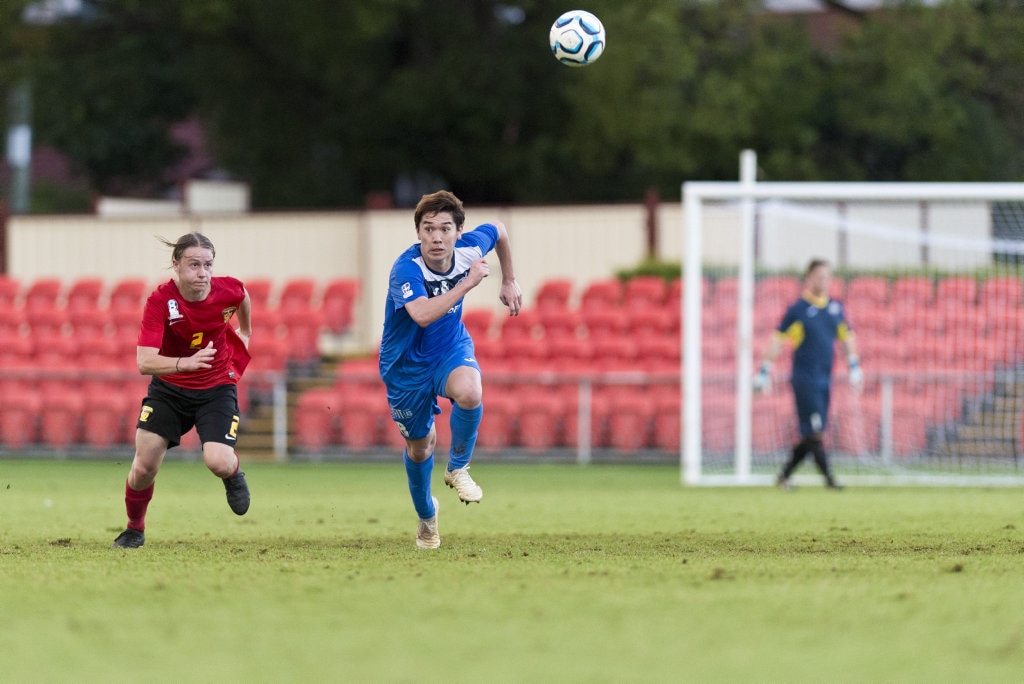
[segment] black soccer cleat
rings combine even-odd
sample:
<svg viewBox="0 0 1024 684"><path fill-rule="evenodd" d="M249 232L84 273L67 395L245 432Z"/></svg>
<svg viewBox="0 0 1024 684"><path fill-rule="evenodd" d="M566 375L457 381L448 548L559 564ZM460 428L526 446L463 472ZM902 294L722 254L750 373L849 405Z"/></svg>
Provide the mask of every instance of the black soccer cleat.
<svg viewBox="0 0 1024 684"><path fill-rule="evenodd" d="M234 476L223 479L226 491L226 496L229 506L234 513L239 516L243 515L248 511L250 504L250 492L243 472L239 471Z"/></svg>
<svg viewBox="0 0 1024 684"><path fill-rule="evenodd" d="M114 541L111 548L138 548L143 546L145 542L144 532L130 528L126 528Z"/></svg>

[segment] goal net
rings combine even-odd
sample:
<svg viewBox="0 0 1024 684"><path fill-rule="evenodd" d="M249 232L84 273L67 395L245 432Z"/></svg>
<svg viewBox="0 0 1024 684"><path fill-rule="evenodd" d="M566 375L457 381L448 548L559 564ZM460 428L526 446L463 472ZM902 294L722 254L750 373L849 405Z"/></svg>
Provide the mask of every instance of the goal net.
<svg viewBox="0 0 1024 684"><path fill-rule="evenodd" d="M799 437L794 399L789 383L791 346L772 367L772 391L755 395L751 384L765 349L786 308L801 296L801 276L811 258L825 258L833 268L832 298L842 301L856 339L866 382L858 393L849 385L847 363L837 346L825 445L839 480L851 484L1024 485L1024 311L1021 292L1024 267L1024 184L956 184L762 183L745 180L738 183L684 183L683 202L686 235L683 308L684 340L682 478L686 484L771 484ZM821 485L821 478L809 457L796 472L795 483Z"/></svg>

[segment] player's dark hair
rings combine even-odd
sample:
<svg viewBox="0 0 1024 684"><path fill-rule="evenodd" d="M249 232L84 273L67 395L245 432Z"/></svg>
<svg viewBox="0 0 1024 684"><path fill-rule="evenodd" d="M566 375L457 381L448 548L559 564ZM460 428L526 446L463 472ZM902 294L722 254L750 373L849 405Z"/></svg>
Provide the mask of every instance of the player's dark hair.
<svg viewBox="0 0 1024 684"><path fill-rule="evenodd" d="M203 234L196 232L191 232L180 236L176 242L171 242L163 238L158 238L161 242L172 249L172 260L176 262L180 260L185 250L191 247L198 247L208 249L215 258L215 249L211 240Z"/></svg>
<svg viewBox="0 0 1024 684"><path fill-rule="evenodd" d="M418 230L422 216L444 212L450 213L458 229L463 226L465 219L465 213L462 202L452 192L442 190L431 194L423 195L416 207L414 215L415 226Z"/></svg>
<svg viewBox="0 0 1024 684"><path fill-rule="evenodd" d="M803 277L806 279L816 269L820 267L828 265L828 261L824 259L820 258L815 258L810 261L806 269Z"/></svg>

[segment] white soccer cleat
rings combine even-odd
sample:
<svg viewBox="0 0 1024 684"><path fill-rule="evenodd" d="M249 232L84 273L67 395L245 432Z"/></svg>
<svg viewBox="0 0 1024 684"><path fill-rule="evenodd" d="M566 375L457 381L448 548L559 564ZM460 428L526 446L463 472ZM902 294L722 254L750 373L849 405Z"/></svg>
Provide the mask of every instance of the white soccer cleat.
<svg viewBox="0 0 1024 684"><path fill-rule="evenodd" d="M416 541L417 547L425 549L434 549L440 547L440 538L438 530L438 525L437 514L439 507L439 503L436 497L432 497L435 510L434 517L427 519L420 519L418 525Z"/></svg>
<svg viewBox="0 0 1024 684"><path fill-rule="evenodd" d="M482 488L476 483L468 473L469 466L451 471L446 470L444 474L444 482L451 488L455 489L461 501L467 504L481 501L483 494Z"/></svg>

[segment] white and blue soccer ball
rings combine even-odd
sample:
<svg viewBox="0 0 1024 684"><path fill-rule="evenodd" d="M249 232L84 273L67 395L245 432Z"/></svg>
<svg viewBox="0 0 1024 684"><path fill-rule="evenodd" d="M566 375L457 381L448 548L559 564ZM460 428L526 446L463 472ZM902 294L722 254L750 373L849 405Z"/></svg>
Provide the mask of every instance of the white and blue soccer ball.
<svg viewBox="0 0 1024 684"><path fill-rule="evenodd" d="M554 57L564 64L575 67L585 66L597 60L603 52L606 44L606 32L600 20L592 13L582 10L571 10L558 17L552 26L549 35L549 44Z"/></svg>

